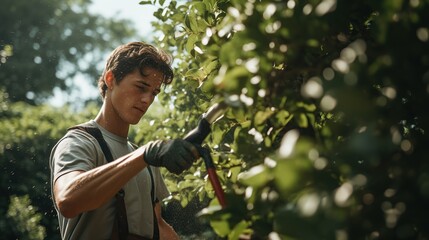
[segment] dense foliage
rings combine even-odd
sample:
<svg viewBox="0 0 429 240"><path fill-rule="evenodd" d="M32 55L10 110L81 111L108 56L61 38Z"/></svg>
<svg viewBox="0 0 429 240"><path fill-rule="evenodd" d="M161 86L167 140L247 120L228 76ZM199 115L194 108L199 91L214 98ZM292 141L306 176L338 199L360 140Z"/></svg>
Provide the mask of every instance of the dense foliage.
<svg viewBox="0 0 429 240"><path fill-rule="evenodd" d="M213 132L206 144L211 150L218 168L218 173L228 195L228 208L220 210L209 208L205 211L217 235L235 239L245 233L257 238L337 239L427 239L429 225L425 203L429 200L428 156L428 112L425 106L429 99L429 34L427 13L429 9L428 1L404 0L367 1L325 0L299 1L211 0L176 2L149 0L140 4L157 4L162 7L154 14L160 21L154 24L160 32L158 44L173 51L177 62L177 81L162 100L165 105L175 105L174 109L164 121L149 121L150 125L157 126L156 134L162 137L182 136L195 125L201 113L215 102L226 101L231 107L222 119L212 126ZM204 166L200 161L183 179L177 179L169 185L178 194L174 197L184 205L195 196L213 198L213 193L207 181Z"/></svg>
<svg viewBox="0 0 429 240"><path fill-rule="evenodd" d="M33 106L21 102L15 103L8 101L7 94L0 92L0 168L2 172L0 184L1 193L0 200L0 214L5 217L0 218L0 232L3 239L46 239L42 235L49 239L59 239L58 224L50 196L50 180L48 159L52 147L65 133L67 128L93 117L96 113L97 108L90 106L81 114L74 113L67 107L57 109L47 105Z"/></svg>
<svg viewBox="0 0 429 240"><path fill-rule="evenodd" d="M0 5L0 85L8 92L10 101L23 101L31 103L39 102L53 95L53 88L71 91L77 87L69 80L77 74L87 76L94 85L99 74L99 65L104 59L105 52L110 51L127 38L136 35L136 31L129 27L130 23L124 20L110 19L88 12L88 7L92 0L74 0L60 1L50 0L36 1L14 0L1 0Z"/></svg>

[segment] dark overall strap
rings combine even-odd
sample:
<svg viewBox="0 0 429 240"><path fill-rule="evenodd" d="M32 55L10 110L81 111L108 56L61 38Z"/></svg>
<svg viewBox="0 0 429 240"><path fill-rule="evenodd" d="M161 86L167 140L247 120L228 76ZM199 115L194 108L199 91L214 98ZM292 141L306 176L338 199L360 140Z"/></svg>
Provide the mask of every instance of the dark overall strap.
<svg viewBox="0 0 429 240"><path fill-rule="evenodd" d="M153 223L154 227L153 232L153 238L154 240L158 240L159 238L159 228L155 211L155 206L158 201L154 191L155 187L154 186L154 180L151 168L149 167L151 166L147 166L147 168L149 172L151 180L151 195L153 211Z"/></svg>
<svg viewBox="0 0 429 240"><path fill-rule="evenodd" d="M120 240L125 240L128 233L128 224L127 220L126 209L124 201L124 197L125 193L123 189L120 189L118 193L114 196L116 197L117 213L118 234ZM106 142L103 137L101 132L98 128L91 126L87 124L81 124L68 129L78 129L84 131L88 133L96 139L100 146L107 161L111 162L114 160L110 150Z"/></svg>

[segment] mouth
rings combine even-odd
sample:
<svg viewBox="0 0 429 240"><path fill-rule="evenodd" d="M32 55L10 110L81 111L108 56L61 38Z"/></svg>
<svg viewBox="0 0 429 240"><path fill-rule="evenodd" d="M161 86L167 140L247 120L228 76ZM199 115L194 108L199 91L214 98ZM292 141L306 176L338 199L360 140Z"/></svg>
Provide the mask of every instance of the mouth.
<svg viewBox="0 0 429 240"><path fill-rule="evenodd" d="M146 109L141 107L134 107L135 109L144 114L146 111Z"/></svg>

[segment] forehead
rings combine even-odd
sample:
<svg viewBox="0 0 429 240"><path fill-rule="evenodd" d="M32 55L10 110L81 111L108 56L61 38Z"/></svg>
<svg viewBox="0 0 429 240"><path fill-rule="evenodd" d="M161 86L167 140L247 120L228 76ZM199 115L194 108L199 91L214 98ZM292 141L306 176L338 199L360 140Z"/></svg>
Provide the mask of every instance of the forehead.
<svg viewBox="0 0 429 240"><path fill-rule="evenodd" d="M133 77L134 81L142 82L150 85L151 86L158 88L162 85L164 77L164 74L160 71L154 68L146 67L140 71L140 69L136 69L129 75Z"/></svg>

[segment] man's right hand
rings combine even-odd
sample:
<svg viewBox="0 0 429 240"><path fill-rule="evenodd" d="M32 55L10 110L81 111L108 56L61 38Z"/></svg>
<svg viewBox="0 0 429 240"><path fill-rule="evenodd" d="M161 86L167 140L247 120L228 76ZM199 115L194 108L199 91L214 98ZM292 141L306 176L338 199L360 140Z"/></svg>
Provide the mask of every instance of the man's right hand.
<svg viewBox="0 0 429 240"><path fill-rule="evenodd" d="M160 167L165 167L169 171L173 173L178 174L191 167L194 161L199 158L198 151L194 145L185 140L179 139L172 140L168 140L164 141L159 140L150 142L143 146L144 150L143 157L145 162L150 165Z"/></svg>

